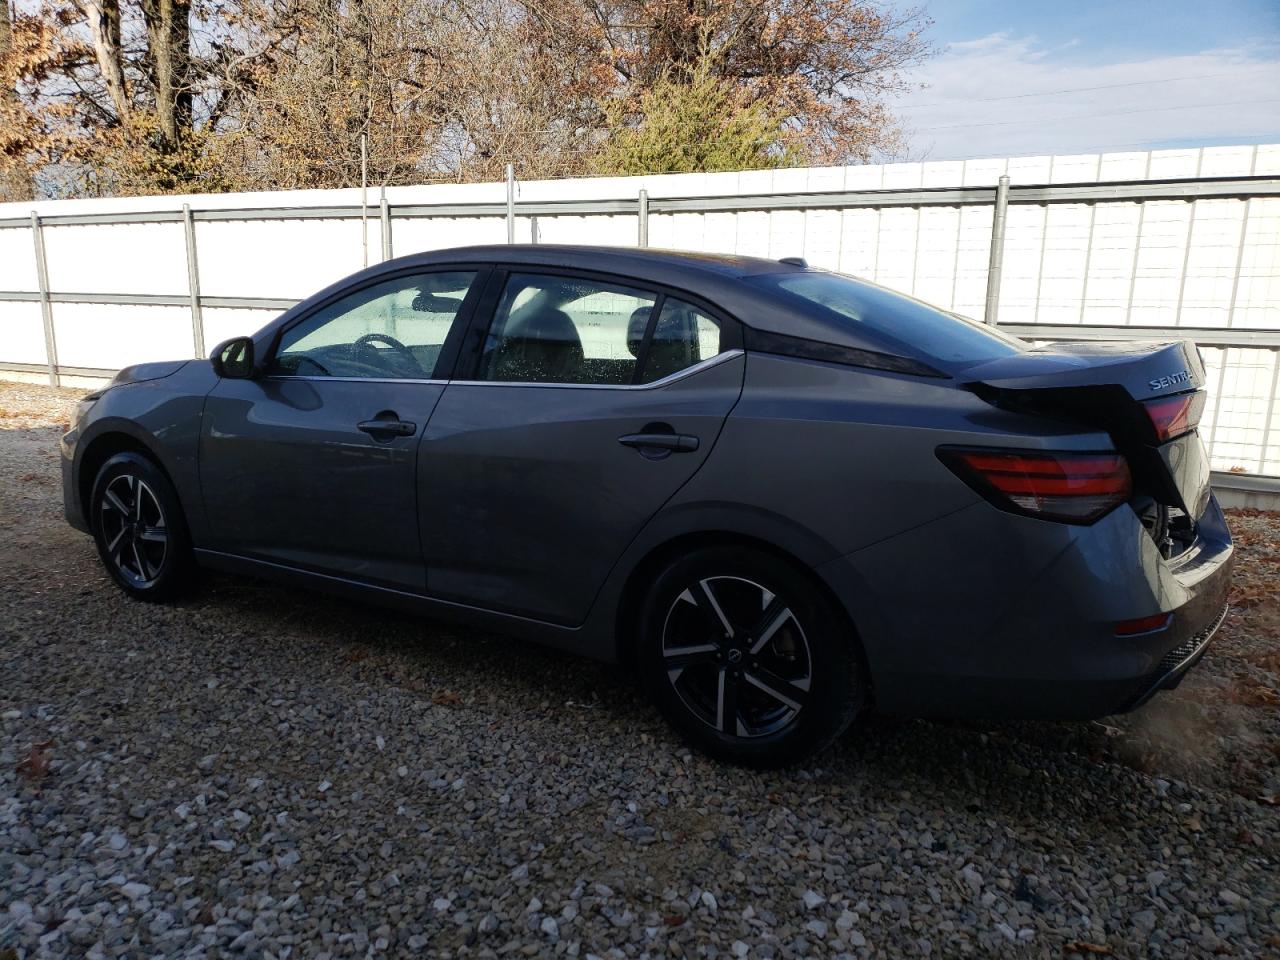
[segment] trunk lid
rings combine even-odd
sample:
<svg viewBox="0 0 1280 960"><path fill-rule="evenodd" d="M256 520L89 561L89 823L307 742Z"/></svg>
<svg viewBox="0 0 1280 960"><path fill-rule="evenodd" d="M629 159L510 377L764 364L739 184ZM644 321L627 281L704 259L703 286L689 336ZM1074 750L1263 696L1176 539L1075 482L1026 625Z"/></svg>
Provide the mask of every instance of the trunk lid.
<svg viewBox="0 0 1280 960"><path fill-rule="evenodd" d="M995 406L1035 415L1073 422L1109 433L1117 449L1128 458L1134 479L1135 507L1141 515L1151 501L1149 529L1162 545L1175 549L1166 541L1182 527L1182 537L1194 535L1194 520L1201 515L1209 499L1209 460L1196 428L1200 406L1196 405L1194 419L1167 439L1159 434L1148 403L1159 398L1203 391L1206 373L1194 342L1122 342L1052 343L970 367L958 374L969 388Z"/></svg>
<svg viewBox="0 0 1280 960"><path fill-rule="evenodd" d="M1205 375L1198 351L1192 340L1172 342L1078 342L1052 343L969 367L958 375L967 381L978 382L1003 390L1112 386L1122 387L1133 401L1204 388Z"/></svg>

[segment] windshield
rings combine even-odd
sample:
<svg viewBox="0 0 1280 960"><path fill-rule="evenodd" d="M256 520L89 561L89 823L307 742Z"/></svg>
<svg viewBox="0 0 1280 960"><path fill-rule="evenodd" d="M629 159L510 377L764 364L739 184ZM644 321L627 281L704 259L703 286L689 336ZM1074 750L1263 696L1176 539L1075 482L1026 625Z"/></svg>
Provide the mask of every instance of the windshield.
<svg viewBox="0 0 1280 960"><path fill-rule="evenodd" d="M995 359L1025 351L1024 342L988 326L933 307L923 302L870 283L839 274L820 271L806 271L756 275L745 278L748 283L775 291L785 299L810 309L816 307L836 324L853 329L862 329L891 344L899 344L903 353L924 355L935 360L968 364Z"/></svg>

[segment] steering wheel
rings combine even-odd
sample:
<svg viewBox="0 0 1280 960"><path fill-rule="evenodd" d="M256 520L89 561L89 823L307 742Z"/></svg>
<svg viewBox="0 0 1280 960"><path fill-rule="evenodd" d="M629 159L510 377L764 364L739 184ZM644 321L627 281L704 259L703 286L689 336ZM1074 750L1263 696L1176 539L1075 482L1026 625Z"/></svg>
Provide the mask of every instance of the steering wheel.
<svg viewBox="0 0 1280 960"><path fill-rule="evenodd" d="M330 372L323 364L311 357L306 355L300 355L297 359L297 364L299 368L304 362L316 368L325 376L331 376Z"/></svg>
<svg viewBox="0 0 1280 960"><path fill-rule="evenodd" d="M388 334L377 332L372 332L359 337L353 344L353 348L370 348L375 352L379 352L371 346L375 343L382 343L389 347L411 364L413 368L421 372L421 367L413 353L401 342Z"/></svg>

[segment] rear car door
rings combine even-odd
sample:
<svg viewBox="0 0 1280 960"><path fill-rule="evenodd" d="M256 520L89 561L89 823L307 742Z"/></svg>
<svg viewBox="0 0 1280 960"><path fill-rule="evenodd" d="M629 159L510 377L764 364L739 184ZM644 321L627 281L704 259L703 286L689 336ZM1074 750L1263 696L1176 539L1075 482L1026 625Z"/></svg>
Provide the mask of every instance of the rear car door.
<svg viewBox="0 0 1280 960"><path fill-rule="evenodd" d="M741 392L745 367L737 322L686 296L610 277L513 268L491 279L491 307L477 313L474 354L462 358L459 374L445 389L420 448L421 530L431 595L563 624L581 623L612 565L641 528L702 465Z"/></svg>
<svg viewBox="0 0 1280 960"><path fill-rule="evenodd" d="M445 386L435 371L449 367L482 284L480 268L452 267L412 271L378 279L318 306L282 331L262 377L220 380L206 400L199 457L202 493L214 550L421 592L426 582L417 525L417 450L428 420Z"/></svg>

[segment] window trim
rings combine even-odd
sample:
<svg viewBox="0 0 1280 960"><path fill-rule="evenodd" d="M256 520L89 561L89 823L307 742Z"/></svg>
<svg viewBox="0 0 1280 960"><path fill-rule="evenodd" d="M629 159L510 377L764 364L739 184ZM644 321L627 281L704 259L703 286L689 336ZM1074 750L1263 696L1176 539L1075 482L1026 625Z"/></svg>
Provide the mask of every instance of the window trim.
<svg viewBox="0 0 1280 960"><path fill-rule="evenodd" d="M434 368L426 378L364 377L339 377L266 372L265 379L347 382L446 383L449 379L442 374L451 373L482 294L487 288L494 271L491 264L465 263L408 267L386 272L339 290L279 327L274 333L263 363L263 369L269 371L276 358L284 335L328 307L339 301L369 288L405 277L441 273L473 272L475 276L443 343Z"/></svg>
<svg viewBox="0 0 1280 960"><path fill-rule="evenodd" d="M734 347L668 375L662 379L646 383L613 384L609 383L568 383L549 381L530 381L468 380L454 379L446 382L451 385L466 386L541 388L643 391L663 387L692 375L745 355L745 351L739 347Z"/></svg>
<svg viewBox="0 0 1280 960"><path fill-rule="evenodd" d="M483 302L471 316L466 344L457 358L450 382L471 385L521 386L626 390L631 389L647 389L668 384L691 371L701 371L719 361L744 352L743 325L739 320L698 294L642 279L600 271L522 263L502 262L493 264ZM644 384L633 382L643 368L639 356L632 383L614 384L566 383L539 381L497 381L478 379L479 365L484 341L496 318L496 312L509 277L512 273L581 279L618 286L652 294L656 300L646 328L642 354L645 359L661 308L668 296L685 301L718 323L721 330L721 349L716 355L659 380Z"/></svg>
<svg viewBox="0 0 1280 960"><path fill-rule="evenodd" d="M631 377L631 385L637 385L641 383L641 375L647 363L654 333L667 299L667 295L664 291L656 297L645 325L639 352L636 358L636 364Z"/></svg>

